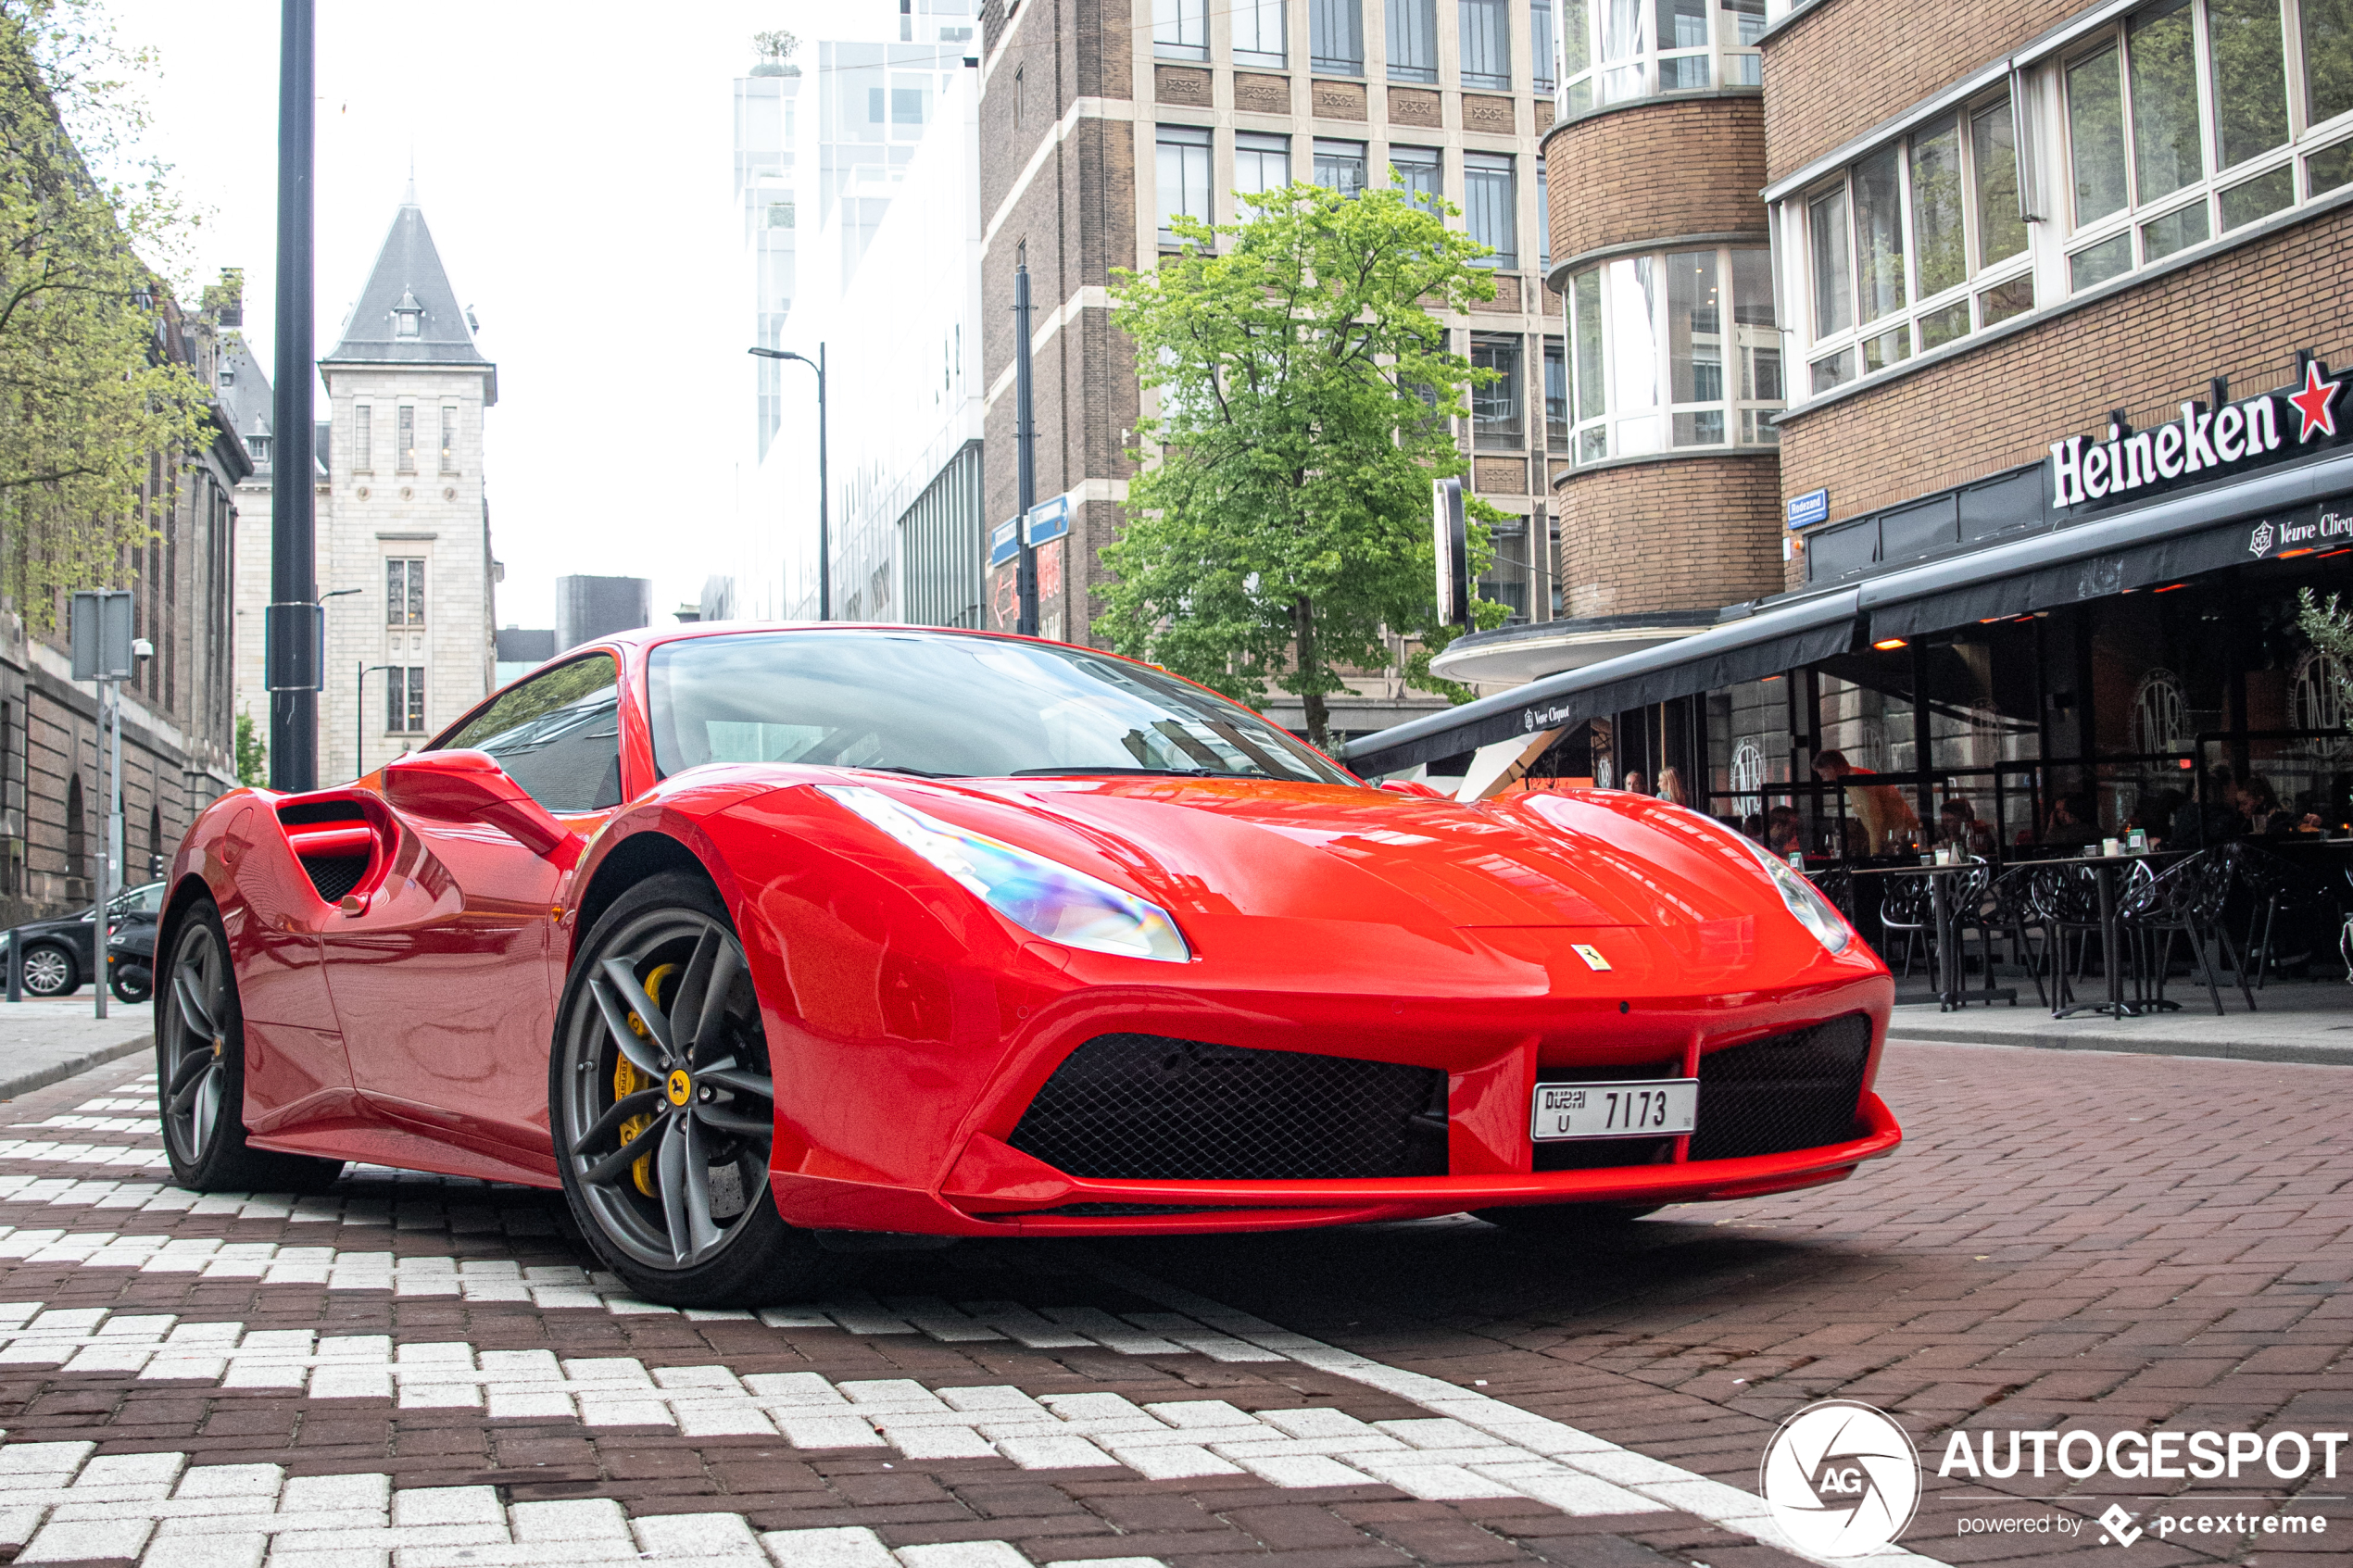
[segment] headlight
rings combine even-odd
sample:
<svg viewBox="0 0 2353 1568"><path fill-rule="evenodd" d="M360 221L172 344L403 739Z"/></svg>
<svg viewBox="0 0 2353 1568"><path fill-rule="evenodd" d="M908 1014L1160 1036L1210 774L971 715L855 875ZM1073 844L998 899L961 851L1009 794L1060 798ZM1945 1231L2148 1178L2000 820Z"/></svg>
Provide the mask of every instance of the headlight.
<svg viewBox="0 0 2353 1568"><path fill-rule="evenodd" d="M1744 835L1733 834L1742 847L1765 869L1791 913L1814 935L1830 954L1842 954L1853 938L1854 931L1838 910L1805 877L1787 863Z"/></svg>
<svg viewBox="0 0 2353 1568"><path fill-rule="evenodd" d="M1016 924L1059 944L1121 956L1172 962L1188 962L1190 953L1172 917L1157 906L1080 872L1013 846L938 821L864 786L820 786L823 792L942 871Z"/></svg>

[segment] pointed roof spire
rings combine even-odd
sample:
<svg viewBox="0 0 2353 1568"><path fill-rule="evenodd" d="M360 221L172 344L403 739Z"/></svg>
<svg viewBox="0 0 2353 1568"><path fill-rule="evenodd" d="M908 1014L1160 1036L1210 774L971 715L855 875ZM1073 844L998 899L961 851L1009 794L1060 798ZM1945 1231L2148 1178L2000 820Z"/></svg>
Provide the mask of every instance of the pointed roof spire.
<svg viewBox="0 0 2353 1568"><path fill-rule="evenodd" d="M377 259L335 346L321 363L386 363L491 368L474 344L465 316L448 279L412 188L395 218Z"/></svg>
<svg viewBox="0 0 2353 1568"><path fill-rule="evenodd" d="M415 155L413 142L410 151L408 176L402 204L403 207L418 207L415 169Z"/></svg>

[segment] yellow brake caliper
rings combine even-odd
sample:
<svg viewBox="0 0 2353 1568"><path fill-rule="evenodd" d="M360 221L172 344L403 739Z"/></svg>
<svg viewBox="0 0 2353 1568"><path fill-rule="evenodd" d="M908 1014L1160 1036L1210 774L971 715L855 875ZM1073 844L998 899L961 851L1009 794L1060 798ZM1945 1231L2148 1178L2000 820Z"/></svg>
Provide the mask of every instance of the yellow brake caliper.
<svg viewBox="0 0 2353 1568"><path fill-rule="evenodd" d="M616 1101L640 1090L657 1087L661 1080L638 1072L625 1056L617 1054L613 1080ZM673 962L659 966L646 978L645 988L649 998L659 1006L662 1003L662 989L682 966ZM654 1197L649 1154L635 1160L632 1167L633 1179L642 1196ZM620 1142L625 1147L648 1128L654 1119L651 1115L641 1115L625 1120L619 1131ZM650 1039L650 1033L638 1014L633 1010L626 1019L633 1032L642 1038Z"/></svg>

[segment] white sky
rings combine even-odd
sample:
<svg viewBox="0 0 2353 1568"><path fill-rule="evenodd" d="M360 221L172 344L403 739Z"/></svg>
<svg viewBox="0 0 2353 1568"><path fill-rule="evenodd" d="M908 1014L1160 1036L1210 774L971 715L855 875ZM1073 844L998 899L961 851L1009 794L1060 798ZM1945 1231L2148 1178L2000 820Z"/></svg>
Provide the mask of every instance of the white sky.
<svg viewBox="0 0 2353 1568"><path fill-rule="evenodd" d="M785 27L809 39L848 7L794 0L691 0L653 7L593 0L561 6L503 0L414 0L391 7L326 0L318 6L317 345L330 350L396 210L413 152L420 201L460 302L477 309L482 350L498 364L500 403L488 414L486 467L494 552L507 566L497 604L499 624L553 625L554 578L573 572L648 576L658 623L726 562L738 460L748 453L752 413L749 295L731 189L731 81L754 64L753 31ZM246 334L265 368L273 365L276 95L280 6L272 0L110 0L121 42L159 49L162 76L145 85L156 123L152 150L174 164L179 190L213 213L193 249L198 282L233 265L246 269Z"/></svg>

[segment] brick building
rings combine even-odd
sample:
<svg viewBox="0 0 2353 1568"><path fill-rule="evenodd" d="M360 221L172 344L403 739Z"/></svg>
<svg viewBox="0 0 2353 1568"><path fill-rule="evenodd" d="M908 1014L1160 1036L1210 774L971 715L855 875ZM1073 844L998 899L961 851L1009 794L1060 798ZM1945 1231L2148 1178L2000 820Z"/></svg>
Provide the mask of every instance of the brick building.
<svg viewBox="0 0 2353 1568"><path fill-rule="evenodd" d="M1552 0L1161 0L1154 6L1102 0L992 0L984 7L979 119L986 515L998 521L1016 515L1013 274L1022 259L1031 272L1037 499L1067 502L1067 533L1039 542L1040 632L1088 642L1106 574L1098 558L1120 531L1139 399L1126 342L1112 326L1108 294L1114 269L1149 267L1169 244L1164 218L1180 211L1220 224L1238 219L1237 195L1307 178L1343 190L1390 178L1456 202L1473 236L1495 247L1496 299L1451 322L1458 349L1504 378L1480 394L1466 432L1475 488L1512 517L1496 530L1499 563L1482 588L1527 621L1550 619L1548 472L1566 458L1564 350L1542 286L1551 249L1537 140L1554 118ZM1440 706L1390 676L1366 676L1333 703L1336 728L1359 733ZM1014 623L1014 566L1000 549L989 571L989 625ZM1299 722L1296 698L1269 708L1279 721Z"/></svg>
<svg viewBox="0 0 2353 1568"><path fill-rule="evenodd" d="M142 516L151 533L145 546L127 550L106 586L131 588L135 633L154 648L122 687L124 883L134 884L157 875L193 819L208 802L233 786L235 496L253 467L231 410L217 401L206 444L199 450L153 454L140 495ZM50 631L33 631L16 603L0 606L0 922L66 913L94 897L107 818L95 688L72 681L69 619L62 595ZM204 315L161 301L155 351L190 367L226 397L237 353L238 297L231 282Z"/></svg>
<svg viewBox="0 0 2353 1568"><path fill-rule="evenodd" d="M1745 823L1789 804L1806 849L1859 850L1828 754L1890 776L1932 839L1959 821L1981 845L2171 827L2191 802L2225 812L2353 823L2353 755L2342 669L2296 630L2296 592L2353 590L2353 408L2331 365L2353 366L2353 317L2331 265L2353 232L2353 6L2337 0L2024 0L1939 8L1892 0L1664 0L1646 7L1598 6L1563 58L1561 122L1548 137L1556 267L1572 352L1574 463L1556 478L1566 621L1466 639L1449 652L1455 672L1529 683L1355 746L1354 762L1382 771L1500 746L1499 766L1604 780L1674 767L1694 806Z"/></svg>

